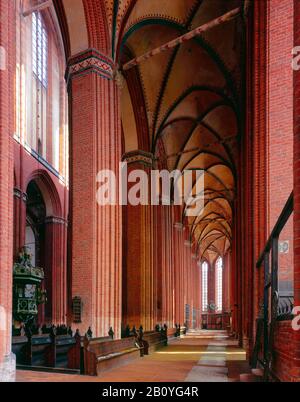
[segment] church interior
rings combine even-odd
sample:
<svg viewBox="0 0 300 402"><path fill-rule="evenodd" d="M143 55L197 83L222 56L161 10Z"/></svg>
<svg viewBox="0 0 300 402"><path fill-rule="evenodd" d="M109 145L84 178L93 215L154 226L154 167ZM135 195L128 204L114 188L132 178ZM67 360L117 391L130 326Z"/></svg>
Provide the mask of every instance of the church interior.
<svg viewBox="0 0 300 402"><path fill-rule="evenodd" d="M115 382L300 382L300 280L300 46L300 0L0 0L0 382ZM137 186L136 172L150 180L153 171L191 173L191 196L199 197L197 173L202 172L202 210L193 216L188 200L175 202L176 179L169 182L169 201L160 193L157 203L98 203L99 172L114 172L117 184L121 181L120 164L127 164L128 191ZM117 199L123 191L116 185ZM146 186L147 198L154 191Z"/></svg>

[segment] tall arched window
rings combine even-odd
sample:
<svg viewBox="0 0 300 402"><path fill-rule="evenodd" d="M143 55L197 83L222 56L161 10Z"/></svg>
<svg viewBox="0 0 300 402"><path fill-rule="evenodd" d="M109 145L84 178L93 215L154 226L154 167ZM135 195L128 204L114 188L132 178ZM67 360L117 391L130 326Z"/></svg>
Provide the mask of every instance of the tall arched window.
<svg viewBox="0 0 300 402"><path fill-rule="evenodd" d="M54 168L62 177L67 178L68 131L67 120L67 99L66 84L64 79L65 67L65 58L63 44L60 31L55 14L52 7L23 15L24 10L30 9L34 4L31 0L27 0L22 4L22 0L16 0L17 8L16 35L16 110L15 138L31 152L33 156L37 157L48 166Z"/></svg>
<svg viewBox="0 0 300 402"><path fill-rule="evenodd" d="M208 266L207 262L203 262L202 265L202 311L207 311L208 307Z"/></svg>
<svg viewBox="0 0 300 402"><path fill-rule="evenodd" d="M216 262L215 268L216 282L216 301L217 311L222 311L223 307L222 301L223 295L222 289L223 283L223 261L221 257L219 257Z"/></svg>
<svg viewBox="0 0 300 402"><path fill-rule="evenodd" d="M32 13L32 94L32 145L35 147L38 154L46 158L47 118L48 76L48 36L44 20L39 12Z"/></svg>

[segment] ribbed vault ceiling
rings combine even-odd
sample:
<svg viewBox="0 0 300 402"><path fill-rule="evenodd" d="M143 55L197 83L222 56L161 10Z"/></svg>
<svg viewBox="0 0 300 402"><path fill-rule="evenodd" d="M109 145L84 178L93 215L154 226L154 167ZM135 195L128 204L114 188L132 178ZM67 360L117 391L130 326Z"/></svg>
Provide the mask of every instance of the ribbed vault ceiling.
<svg viewBox="0 0 300 402"><path fill-rule="evenodd" d="M196 218L186 218L183 212L183 221L189 225L192 240L196 247L199 256L213 262L219 254L223 255L230 248L232 233L232 214L236 186L237 138L240 128L238 119L240 92L243 21L241 17L214 28L203 35L147 60L135 68L141 85L146 112L150 150L157 155L158 149L163 149L162 162L169 170L178 169L200 169L205 171L205 208L201 215ZM235 8L243 5L243 0L103 0L108 21L107 27L111 42L111 53L116 61L122 64L125 53L133 58L141 55ZM125 141L132 143L132 132L138 131L132 121L132 113L127 113L136 107L134 100L129 98L127 85L125 85L123 97L127 106L123 118ZM83 3L87 9L87 3L97 3L90 0L84 0ZM70 0L64 0L66 7Z"/></svg>

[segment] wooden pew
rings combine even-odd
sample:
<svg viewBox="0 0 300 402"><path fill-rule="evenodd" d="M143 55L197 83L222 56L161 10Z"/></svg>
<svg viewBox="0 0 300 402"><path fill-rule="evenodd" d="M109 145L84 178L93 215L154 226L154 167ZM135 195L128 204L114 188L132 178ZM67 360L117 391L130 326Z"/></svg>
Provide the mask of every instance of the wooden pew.
<svg viewBox="0 0 300 402"><path fill-rule="evenodd" d="M35 335L30 338L23 336L16 336L12 338L12 352L16 355L17 365L27 367L38 367L59 368L77 370L81 369L81 362L83 358L83 353L80 352L83 347L80 335L74 338L69 335L62 335L54 336L49 334L39 335L40 336Z"/></svg>
<svg viewBox="0 0 300 402"><path fill-rule="evenodd" d="M16 358L16 363L19 365L23 365L27 363L27 354L28 338L25 336L13 336L12 339L12 352L15 354Z"/></svg>
<svg viewBox="0 0 300 402"><path fill-rule="evenodd" d="M172 340L172 339L176 338L177 333L177 329L175 328L168 328L167 331L167 336L168 340Z"/></svg>
<svg viewBox="0 0 300 402"><path fill-rule="evenodd" d="M49 334L43 335L34 335L30 338L28 338L27 349L26 364L30 366L41 367L54 367L53 353L52 348L52 340Z"/></svg>
<svg viewBox="0 0 300 402"><path fill-rule="evenodd" d="M62 368L69 368L80 369L80 357L79 360L79 367L69 367L73 365L69 361L69 356L72 357L71 351L75 349L77 344L75 338L68 335L56 335L58 336L53 336L52 341L52 363L51 361L53 367Z"/></svg>
<svg viewBox="0 0 300 402"><path fill-rule="evenodd" d="M93 339L89 339L86 337L84 341L84 371L85 375L96 376L113 368L118 367L141 356L141 351L142 347L137 344L135 336L118 340L108 340L103 338Z"/></svg>
<svg viewBox="0 0 300 402"><path fill-rule="evenodd" d="M68 362L71 358L70 351L76 351L76 339L68 335L51 336L50 334L45 334L41 335L34 335L28 339L26 336L17 336L12 338L12 350L16 357L18 365L39 366L65 368L72 368ZM78 365L78 369L80 366L80 358L78 363L73 365Z"/></svg>
<svg viewBox="0 0 300 402"><path fill-rule="evenodd" d="M144 354L147 355L165 346L166 346L166 340L165 336L163 336L161 332L153 331L149 331L144 333L143 337L143 341L147 342L144 346Z"/></svg>
<svg viewBox="0 0 300 402"><path fill-rule="evenodd" d="M75 343L74 344L68 351L68 368L71 369L76 370L80 370L80 374L84 374L84 351L83 353L84 345L84 337L80 336L79 332L75 334L74 339Z"/></svg>

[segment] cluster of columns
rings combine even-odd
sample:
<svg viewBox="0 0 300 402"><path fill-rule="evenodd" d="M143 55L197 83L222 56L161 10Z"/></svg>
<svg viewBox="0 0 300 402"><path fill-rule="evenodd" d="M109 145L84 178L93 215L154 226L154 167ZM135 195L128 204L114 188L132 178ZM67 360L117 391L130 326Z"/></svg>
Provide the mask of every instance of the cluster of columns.
<svg viewBox="0 0 300 402"><path fill-rule="evenodd" d="M120 336L121 327L142 325L145 330L153 330L157 324L166 324L172 328L177 323L183 325L186 319L185 306L189 305L191 324L193 308L198 314L198 325L200 318L200 269L190 247L184 245L186 239L181 225L175 220L174 207L169 205L152 206L148 205L119 205L119 186L117 190L115 205L97 205L96 199L97 187L96 177L101 170L111 170L119 183L119 164L121 160L121 135L119 107L119 88L113 75L114 65L112 60L95 50L89 50L71 59L69 66L68 82L70 99L71 123L71 172L70 204L71 212L71 239L72 297L80 297L82 302L82 321L76 325L84 332L90 326L96 336L104 336L112 326L116 337ZM135 170L141 171L149 178L147 191L150 202L150 173L153 166L153 155L144 151L136 150L122 156L122 160L127 163L127 171L128 177ZM136 182L128 185L129 192Z"/></svg>
<svg viewBox="0 0 300 402"><path fill-rule="evenodd" d="M83 334L90 325L96 336L106 336L110 326L114 329L116 338L120 337L121 324L122 282L121 270L122 264L122 208L117 201L115 205L98 206L96 201L97 185L96 178L99 172L106 170L113 171L119 183L119 165L121 155L120 91L113 77L114 66L112 60L95 50L88 50L70 60L68 76L68 82L71 137L70 148L70 218L71 222L70 233L71 250L70 255L72 282L72 297L80 297L82 302L82 319L78 326ZM119 200L119 189L116 189L116 199Z"/></svg>
<svg viewBox="0 0 300 402"><path fill-rule="evenodd" d="M142 205L136 206L128 205L124 207L123 220L124 235L123 264L123 283L122 326L138 326L142 325L145 330L153 330L157 324L162 325L166 324L173 329L176 325L187 323L189 327L200 325L201 277L196 255L193 252L190 241L185 240L189 232L179 221L181 212L180 208L170 205ZM128 175L136 169L141 170L147 175L149 184L151 182L150 175L153 164L153 155L142 151L135 151L124 155L122 159L128 163ZM151 197L151 188L148 188L149 202ZM188 316L185 310L189 311Z"/></svg>

